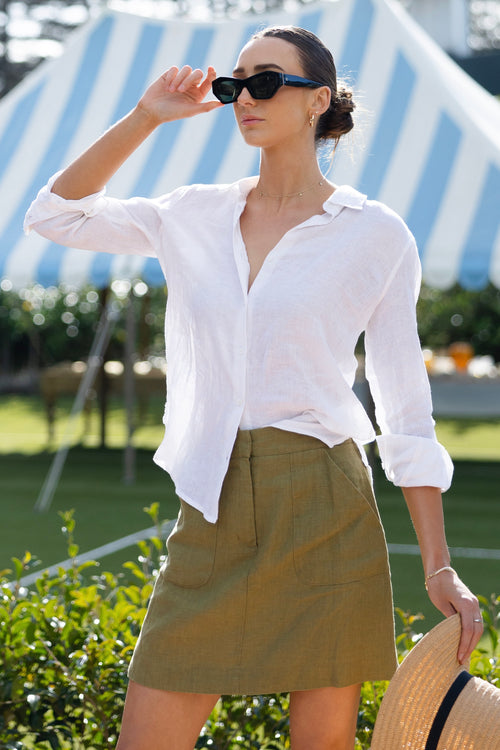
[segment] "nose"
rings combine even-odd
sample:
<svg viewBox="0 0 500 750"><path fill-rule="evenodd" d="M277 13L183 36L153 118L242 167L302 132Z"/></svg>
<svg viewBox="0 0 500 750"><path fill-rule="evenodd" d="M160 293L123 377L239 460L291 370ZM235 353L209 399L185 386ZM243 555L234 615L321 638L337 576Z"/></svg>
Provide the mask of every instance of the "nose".
<svg viewBox="0 0 500 750"><path fill-rule="evenodd" d="M237 102L241 104L250 104L254 102L254 100L245 86L240 93L237 99Z"/></svg>

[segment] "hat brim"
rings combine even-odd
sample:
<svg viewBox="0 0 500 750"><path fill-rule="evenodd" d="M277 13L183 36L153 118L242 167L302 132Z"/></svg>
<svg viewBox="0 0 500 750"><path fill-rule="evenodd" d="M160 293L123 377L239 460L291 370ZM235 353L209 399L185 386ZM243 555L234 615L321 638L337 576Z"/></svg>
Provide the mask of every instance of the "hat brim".
<svg viewBox="0 0 500 750"><path fill-rule="evenodd" d="M460 616L456 614L444 620L423 637L409 653L398 668L387 689L376 721L370 750L430 750L428 743L430 732L439 709L452 685L466 668L457 661L457 653L461 630ZM492 685L478 678L472 678L467 683L452 706L437 743L431 745L438 750L465 750L470 748L500 750L500 691Z"/></svg>

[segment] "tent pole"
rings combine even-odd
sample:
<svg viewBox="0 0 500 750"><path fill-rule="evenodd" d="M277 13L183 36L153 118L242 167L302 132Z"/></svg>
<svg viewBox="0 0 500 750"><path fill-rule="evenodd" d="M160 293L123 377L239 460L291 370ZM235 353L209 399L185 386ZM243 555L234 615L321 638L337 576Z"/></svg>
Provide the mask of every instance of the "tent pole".
<svg viewBox="0 0 500 750"><path fill-rule="evenodd" d="M96 374L98 399L100 422L100 448L103 449L106 447L106 422L108 406L109 382L104 366L105 350L104 350L101 357L101 361L98 373ZM109 287L106 287L101 290L100 297L102 309L105 309L109 296Z"/></svg>
<svg viewBox="0 0 500 750"><path fill-rule="evenodd" d="M87 368L80 383L72 408L61 445L57 451L33 509L39 512L46 512L50 506L62 472L69 449L74 430L76 419L82 411L89 390L92 386L108 345L111 334L119 313L112 308L112 302L108 301L101 315L92 346L88 358Z"/></svg>
<svg viewBox="0 0 500 750"><path fill-rule="evenodd" d="M124 397L127 426L127 440L124 453L123 480L125 484L132 484L135 480L135 448L133 444L133 436L135 428L134 411L135 394L134 379L134 364L136 333L136 324L134 310L134 302L133 287L131 286L128 298L128 303L126 311L126 335L124 351Z"/></svg>

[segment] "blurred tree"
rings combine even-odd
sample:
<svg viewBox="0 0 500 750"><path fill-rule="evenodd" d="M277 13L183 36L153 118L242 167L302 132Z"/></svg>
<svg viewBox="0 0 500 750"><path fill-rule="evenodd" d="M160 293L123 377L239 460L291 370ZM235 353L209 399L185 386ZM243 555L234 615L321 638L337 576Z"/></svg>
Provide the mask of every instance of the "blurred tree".
<svg viewBox="0 0 500 750"><path fill-rule="evenodd" d="M64 285L46 288L35 285L19 292L0 290L0 371L5 372L15 371L28 366L43 367L65 360L85 360L90 350L101 311L99 290L89 287L78 289ZM141 281L136 281L131 303L137 308L137 318L141 320L138 347L139 357L145 358L164 355L163 333L166 293L164 287L150 289ZM122 359L125 336L125 316L121 315L115 326L107 353L107 359ZM112 304L118 312L127 304L130 285L126 282L115 282L112 287L114 294Z"/></svg>
<svg viewBox="0 0 500 750"><path fill-rule="evenodd" d="M491 355L496 362L500 362L500 291L491 284L480 292L466 291L457 285L450 290L442 291L423 285L417 308L420 337L423 345L435 349L446 348L452 343L459 341L470 342L476 355Z"/></svg>

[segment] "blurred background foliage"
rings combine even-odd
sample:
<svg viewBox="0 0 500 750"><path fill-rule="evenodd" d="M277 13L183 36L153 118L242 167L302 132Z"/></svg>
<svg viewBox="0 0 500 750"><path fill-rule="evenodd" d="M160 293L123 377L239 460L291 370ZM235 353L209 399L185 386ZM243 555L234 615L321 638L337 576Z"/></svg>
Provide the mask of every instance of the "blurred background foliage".
<svg viewBox="0 0 500 750"><path fill-rule="evenodd" d="M85 360L90 350L104 301L109 295L114 310L121 313L113 332L107 355L108 359L122 359L125 336L125 307L132 303L138 323L136 357L142 360L163 356L164 350L163 336L166 293L166 287L150 288L142 281L136 280L131 286L129 282L114 282L110 290L100 290L89 287L78 289L64 285L46 288L36 285L16 292L7 289L9 283L3 282L4 289L0 289L0 370L4 373L15 372L25 368L39 369L66 360ZM490 355L495 362L500 362L500 291L491 285L478 292L467 291L458 286L446 291L439 290L423 285L417 309L422 346L435 350L445 350L454 342L465 341L471 344L476 355Z"/></svg>
<svg viewBox="0 0 500 750"><path fill-rule="evenodd" d="M129 304L133 304L135 316L138 323L136 351L139 360L164 355L164 344L163 337L166 291L164 287L150 288L142 281L138 280L131 285L125 281L114 282L110 290L100 290L89 287L79 289L62 285L45 288L37 285L14 292L0 289L0 373L12 373L27 368L36 370L63 361L86 360L90 350L104 303L109 296L113 310L122 313ZM120 314L114 328L107 353L107 358L121 360L126 336L124 313ZM4 280L3 287L9 286Z"/></svg>
<svg viewBox="0 0 500 750"><path fill-rule="evenodd" d="M500 361L500 291L491 284L480 291L468 291L457 285L448 290L439 290L423 285L417 309L420 337L423 346L436 350L448 348L450 344L461 341L470 343L475 354L481 356L490 355L496 363Z"/></svg>

